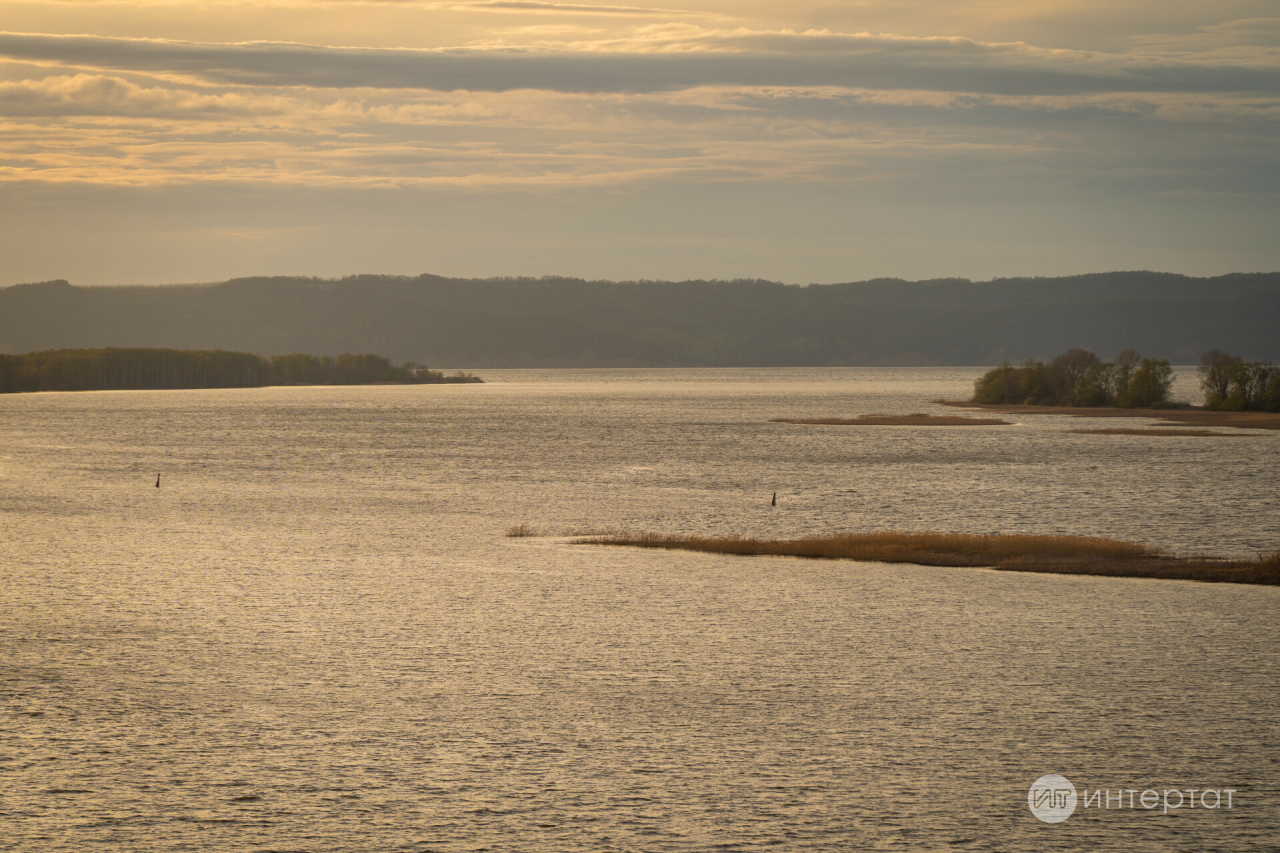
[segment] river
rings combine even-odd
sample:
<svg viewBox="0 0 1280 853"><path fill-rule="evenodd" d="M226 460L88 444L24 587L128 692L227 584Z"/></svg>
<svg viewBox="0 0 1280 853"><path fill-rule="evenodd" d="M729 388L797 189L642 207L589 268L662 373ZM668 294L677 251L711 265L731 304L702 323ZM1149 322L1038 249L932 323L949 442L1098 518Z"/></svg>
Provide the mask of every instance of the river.
<svg viewBox="0 0 1280 853"><path fill-rule="evenodd" d="M928 530L1105 535L1186 551L1245 556L1280 548L1280 434L1219 438L1065 434L1086 422L1045 415L998 427L842 427L771 424L769 418L955 411L931 401L969 395L977 368L481 372L487 385L30 394L0 397L0 850L48 851L460 851L1271 850L1280 834L1280 589L638 550L572 544L573 534L617 529L785 536L840 530ZM1232 790L1231 807L1145 808L1087 797L1124 790ZM1028 786L1050 772L1068 777L1080 793L1076 813L1060 824L1041 823L1028 808ZM1194 373L1181 370L1176 392L1194 397ZM506 537L520 523L543 535Z"/></svg>

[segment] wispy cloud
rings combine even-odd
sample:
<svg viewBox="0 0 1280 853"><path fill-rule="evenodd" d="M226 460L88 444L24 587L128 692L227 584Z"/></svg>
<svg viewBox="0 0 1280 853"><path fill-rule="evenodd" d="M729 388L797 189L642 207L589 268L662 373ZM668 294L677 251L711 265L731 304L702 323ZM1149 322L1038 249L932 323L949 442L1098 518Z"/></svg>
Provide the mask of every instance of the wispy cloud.
<svg viewBox="0 0 1280 853"><path fill-rule="evenodd" d="M286 99L277 96L238 92L208 93L160 86L146 87L118 77L82 73L71 75L46 77L42 79L0 82L0 115L9 117L98 116L132 116L154 118L178 116L189 118L201 116L257 116L276 115L288 111Z"/></svg>
<svg viewBox="0 0 1280 853"><path fill-rule="evenodd" d="M1280 65L1268 62L1221 61L1038 49L1021 43L991 44L956 38L911 38L882 35L732 31L704 31L570 50L513 48L429 50L349 48L302 44L260 42L220 44L143 39L8 33L0 34L0 57L94 69L178 75L211 83L252 86L493 91L538 89L571 93L643 93L709 86L839 86L864 89L904 89L1008 95L1065 95L1091 93L1226 92L1280 94Z"/></svg>
<svg viewBox="0 0 1280 853"><path fill-rule="evenodd" d="M456 10L587 15L614 15L632 17L715 17L704 12L661 8L614 5L599 5L545 2L541 0L473 0L472 2L436 3L428 4L433 8Z"/></svg>
<svg viewBox="0 0 1280 853"><path fill-rule="evenodd" d="M490 12L516 14L552 14L584 16L656 17L668 18L729 19L728 15L712 11L655 6L554 2L550 0L325 0L325 5L330 8L371 6L413 8L431 11L474 12ZM262 8L294 9L317 5L313 0L42 0L47 3L62 5L104 5L109 3L136 8L159 7L172 8L218 6L232 7L250 5Z"/></svg>

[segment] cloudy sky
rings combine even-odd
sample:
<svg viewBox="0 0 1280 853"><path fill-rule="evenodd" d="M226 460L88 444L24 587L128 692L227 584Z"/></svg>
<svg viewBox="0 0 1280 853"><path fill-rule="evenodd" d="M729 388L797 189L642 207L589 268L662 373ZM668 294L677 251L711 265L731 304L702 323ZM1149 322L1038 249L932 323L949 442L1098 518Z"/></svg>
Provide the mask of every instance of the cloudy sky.
<svg viewBox="0 0 1280 853"><path fill-rule="evenodd" d="M1280 269L1280 9L1274 0L663 0L662 5L491 0L3 0L0 23L0 285L63 277L80 284L193 282L256 274L433 273L464 276L565 274L593 278L759 277L799 283L901 277L1052 275L1119 269L1155 269L1197 274Z"/></svg>

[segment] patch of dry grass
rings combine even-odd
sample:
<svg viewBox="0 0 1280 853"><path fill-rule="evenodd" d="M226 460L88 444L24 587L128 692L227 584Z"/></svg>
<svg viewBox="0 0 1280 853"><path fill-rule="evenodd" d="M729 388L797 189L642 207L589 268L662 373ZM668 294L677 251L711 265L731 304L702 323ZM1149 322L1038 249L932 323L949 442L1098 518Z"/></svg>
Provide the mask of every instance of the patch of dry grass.
<svg viewBox="0 0 1280 853"><path fill-rule="evenodd" d="M535 529L528 525L522 523L509 528L505 535L510 538L520 538L535 537L539 535Z"/></svg>
<svg viewBox="0 0 1280 853"><path fill-rule="evenodd" d="M890 415L878 414L860 415L852 419L830 418L806 419L776 418L769 422L778 423L814 425L859 425L882 426L966 426L989 425L1012 425L1003 419L973 418L958 416L940 416L921 413L914 413L907 415Z"/></svg>
<svg viewBox="0 0 1280 853"><path fill-rule="evenodd" d="M1204 557L1172 555L1137 543L1090 537L1017 535L980 535L937 533L876 532L839 534L788 540L764 540L737 536L719 537L676 536L651 533L618 533L577 540L578 544L629 546L699 551L724 554L786 556L961 567L985 567L999 570L1157 578L1280 585L1280 552L1254 561L1235 561Z"/></svg>

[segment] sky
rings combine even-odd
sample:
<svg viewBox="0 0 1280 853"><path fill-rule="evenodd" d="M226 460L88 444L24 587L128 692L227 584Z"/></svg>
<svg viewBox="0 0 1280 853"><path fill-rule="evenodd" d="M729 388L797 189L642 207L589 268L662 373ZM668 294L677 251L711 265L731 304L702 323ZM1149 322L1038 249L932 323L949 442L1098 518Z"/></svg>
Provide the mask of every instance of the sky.
<svg viewBox="0 0 1280 853"><path fill-rule="evenodd" d="M733 0L662 0L661 5L502 0L6 0L0 11L0 285L64 278L78 284L179 283L252 275L436 274L449 276L556 275L614 279L762 278L797 283L901 278L1043 276L1145 268L1196 275L1280 270L1280 9L1275 0Z"/></svg>

